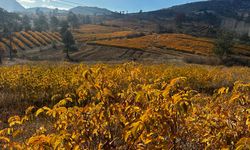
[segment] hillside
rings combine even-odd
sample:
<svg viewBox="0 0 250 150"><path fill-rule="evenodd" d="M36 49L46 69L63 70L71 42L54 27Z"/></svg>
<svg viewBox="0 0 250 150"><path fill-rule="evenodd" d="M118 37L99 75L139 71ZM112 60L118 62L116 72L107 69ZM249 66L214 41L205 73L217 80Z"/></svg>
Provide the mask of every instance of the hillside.
<svg viewBox="0 0 250 150"><path fill-rule="evenodd" d="M74 8L73 8L68 11L70 11L76 14L87 15L111 15L113 12L107 9L95 7L79 6Z"/></svg>
<svg viewBox="0 0 250 150"><path fill-rule="evenodd" d="M219 17L227 17L237 19L243 19L245 15L249 14L250 2L249 0L207 0L209 1L204 1L189 3L181 5L174 6L169 8L158 10L150 12L146 12L145 14L152 15L160 17L173 16L177 13L184 13L187 15L204 15L205 13L217 15ZM243 16L240 16L243 14L241 13L247 13ZM207 18L202 18L205 19Z"/></svg>
<svg viewBox="0 0 250 150"><path fill-rule="evenodd" d="M139 28L146 31L159 31L159 26L164 29L161 29L162 32L171 32L191 34L199 36L204 36L215 37L217 31L221 29L231 30L235 32L239 35L247 34L250 35L250 0L210 0L208 1L204 1L189 3L159 10L149 12L128 14L129 15L121 15L116 18L112 20L109 20L109 25L111 21L111 25L120 25L123 23L127 24L131 24L131 28Z"/></svg>
<svg viewBox="0 0 250 150"><path fill-rule="evenodd" d="M148 61L161 63L162 62L183 62L203 64L216 65L223 64L213 53L214 43L214 39L211 38L197 37L185 34L173 34L175 33L167 34L145 34L129 28L125 28L99 25L84 25L77 29L71 30L76 41L77 51L70 51L70 55L72 59L78 62L87 61L104 61L108 62L117 61L127 61L131 60L142 61ZM35 32L29 31L27 32L16 32L13 39L12 48L15 53L17 58L24 58L30 60L46 60L59 61L64 60L65 55L62 49L61 37L58 33L46 32ZM230 60L225 64L232 65L243 65L250 66L250 46L236 43L229 58ZM0 42L0 49L4 51L7 57L10 46L9 39L3 38ZM58 46L56 49L52 47L52 43Z"/></svg>
<svg viewBox="0 0 250 150"><path fill-rule="evenodd" d="M2 8L10 12L20 12L25 10L25 8L19 3L15 0L0 0L0 8Z"/></svg>
<svg viewBox="0 0 250 150"><path fill-rule="evenodd" d="M107 9L95 7L79 6L72 8L68 10L53 9L45 7L37 7L29 8L21 12L25 13L34 14L38 11L43 13L45 14L49 14L55 12L59 14L66 15L70 12L72 12L79 15L95 15L99 16L104 15L109 15L113 14L113 12Z"/></svg>
<svg viewBox="0 0 250 150"><path fill-rule="evenodd" d="M55 12L59 13L63 13L67 14L69 12L65 10L58 10L60 9L57 10L45 7L32 7L34 8L29 8L22 12L34 14L38 11L43 13L46 14L52 13Z"/></svg>

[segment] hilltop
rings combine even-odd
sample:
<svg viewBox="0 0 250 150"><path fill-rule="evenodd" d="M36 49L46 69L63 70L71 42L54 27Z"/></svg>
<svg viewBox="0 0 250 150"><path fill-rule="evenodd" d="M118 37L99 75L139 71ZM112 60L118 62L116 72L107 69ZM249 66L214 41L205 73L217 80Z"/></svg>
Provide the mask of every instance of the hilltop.
<svg viewBox="0 0 250 150"><path fill-rule="evenodd" d="M25 10L25 8L19 3L15 0L0 0L0 8L2 8L10 12L20 12Z"/></svg>

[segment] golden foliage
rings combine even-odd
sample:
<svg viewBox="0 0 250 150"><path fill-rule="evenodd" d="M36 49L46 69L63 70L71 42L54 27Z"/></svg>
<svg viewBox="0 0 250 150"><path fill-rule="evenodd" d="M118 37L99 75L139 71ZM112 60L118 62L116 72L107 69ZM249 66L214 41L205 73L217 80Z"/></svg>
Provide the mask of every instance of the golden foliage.
<svg viewBox="0 0 250 150"><path fill-rule="evenodd" d="M249 137L250 133L249 126L249 108L250 104L249 97L250 89L248 68L205 68L201 66L186 66L182 67L165 65L143 65L132 63L117 65L104 65L100 64L93 66L77 65L39 66L17 66L0 68L0 87L14 91L18 89L21 85L24 89L23 93L39 95L38 91L49 92L51 99L40 108L33 106L27 108L24 116L14 116L9 118L7 127L0 130L0 147L19 149L205 149L221 149L225 148L238 149L249 149ZM43 118L54 124L50 127L46 126L46 122L39 124L38 128L29 130L33 133L28 135L20 131L28 125L34 124L38 120ZM25 93L28 89L34 93ZM21 137L26 137L22 140L16 140Z"/></svg>

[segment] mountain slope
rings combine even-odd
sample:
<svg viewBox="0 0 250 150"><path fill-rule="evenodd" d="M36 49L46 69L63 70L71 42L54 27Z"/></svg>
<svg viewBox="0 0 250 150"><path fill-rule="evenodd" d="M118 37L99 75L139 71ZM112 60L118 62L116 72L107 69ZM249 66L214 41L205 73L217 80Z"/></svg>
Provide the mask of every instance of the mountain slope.
<svg viewBox="0 0 250 150"><path fill-rule="evenodd" d="M24 11L25 9L22 5L15 0L0 0L0 7L10 12L17 12Z"/></svg>
<svg viewBox="0 0 250 150"><path fill-rule="evenodd" d="M151 19L151 21L156 22L164 25L173 23L172 24L172 28L176 28L177 24L173 25L174 23L178 22L178 25L182 24L182 28L180 32L184 32L190 34L198 34L203 32L205 36L209 32L213 32L218 29L222 29L231 30L239 34L239 35L246 34L250 35L250 0L207 0L209 1L204 1L189 3L155 11L142 13L143 14L137 14L134 16L139 16L144 19Z"/></svg>
<svg viewBox="0 0 250 150"><path fill-rule="evenodd" d="M70 11L76 14L89 15L111 15L113 12L107 9L95 7L79 6L74 8L73 8L68 11Z"/></svg>
<svg viewBox="0 0 250 150"><path fill-rule="evenodd" d="M181 5L174 6L169 8L158 10L150 12L147 12L147 14L156 15L156 16L159 15L163 17L167 15L174 15L177 13L185 13L186 15L195 14L202 12L207 12L214 13L220 16L233 18L231 17L237 17L239 14L239 12L250 12L250 0L206 0L208 1L204 1L189 3Z"/></svg>
<svg viewBox="0 0 250 150"><path fill-rule="evenodd" d="M38 12L42 12L42 13L46 14L54 12L59 13L67 13L67 10L52 9L51 8L43 7L32 7L34 8L29 8L24 11L24 12L29 13L30 13L34 14Z"/></svg>
<svg viewBox="0 0 250 150"><path fill-rule="evenodd" d="M177 12L188 13L190 14L191 13L204 11L208 11L216 13L221 16L228 17L235 17L239 14L238 13L243 11L245 12L249 12L250 8L250 1L248 0L211 0L207 1L204 1L191 3L172 7L169 9Z"/></svg>

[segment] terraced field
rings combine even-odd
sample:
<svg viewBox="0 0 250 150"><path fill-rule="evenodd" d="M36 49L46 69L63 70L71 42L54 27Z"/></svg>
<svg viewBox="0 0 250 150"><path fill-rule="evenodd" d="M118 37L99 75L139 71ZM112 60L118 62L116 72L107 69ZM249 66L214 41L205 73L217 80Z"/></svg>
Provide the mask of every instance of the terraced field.
<svg viewBox="0 0 250 150"><path fill-rule="evenodd" d="M218 60L214 55L212 51L214 46L214 39L205 38L182 34L154 34L146 32L139 32L136 30L129 28L116 27L112 26L96 25L85 25L78 29L73 31L74 36L80 46L79 51L73 54L74 57L79 60L110 60L108 61L117 60L148 60L155 61L176 60L181 61L192 60L196 60L202 63L218 61ZM239 59L243 59L250 63L250 46L236 44L233 51L233 57Z"/></svg>
<svg viewBox="0 0 250 150"><path fill-rule="evenodd" d="M70 54L71 58L77 61L130 61L130 60L162 62L170 61L179 62L189 62L190 59L194 63L203 63L208 64L215 62L215 65L219 63L217 58L213 55L212 51L214 44L213 39L203 38L182 34L153 34L141 33L131 29L118 27L99 25L84 25L77 29L71 30L77 42L78 51L71 51ZM31 60L46 60L59 61L64 60L65 56L63 52L63 45L58 46L56 50L51 47L52 40L54 42L61 43L61 38L59 33L45 32L39 32L29 31L27 32L17 32L13 34L13 42L10 43L9 39L3 38L0 42L0 49L4 51L8 51L11 45L14 52L20 52L19 58ZM250 46L237 44L234 49L232 57L238 60L243 60L250 63Z"/></svg>
<svg viewBox="0 0 250 150"><path fill-rule="evenodd" d="M212 39L203 38L199 38L188 35L180 34L165 34L157 35L159 34L155 34L153 35L149 35L141 37L128 39L115 39L109 40L95 41L94 43L98 45L119 47L122 48L128 48L142 50L151 51L154 49L164 49L166 53L167 51L168 50L173 50L185 53L195 54L200 55L207 56L212 54L212 52L214 44ZM236 45L233 51L234 54L238 54L250 56L250 46L240 45Z"/></svg>
<svg viewBox="0 0 250 150"><path fill-rule="evenodd" d="M16 52L20 50L27 50L32 49L43 46L47 46L53 42L60 42L61 40L61 38L59 34L58 33L48 32L36 32L30 31L26 32L22 31L23 32L16 32L12 35L13 37L11 41L9 38L2 38L0 41L0 50L5 52L12 48L14 52Z"/></svg>
<svg viewBox="0 0 250 150"><path fill-rule="evenodd" d="M112 39L130 37L135 37L140 36L140 33L131 30L127 28L121 28L108 26L96 25L84 25L77 29L73 30L73 34L76 40L76 41L81 42L93 41L98 40Z"/></svg>
<svg viewBox="0 0 250 150"><path fill-rule="evenodd" d="M127 37L138 36L141 34L133 31L116 31L118 32L107 33L91 34L74 34L75 39L79 42L84 42L89 41L100 40L111 39L122 38Z"/></svg>
<svg viewBox="0 0 250 150"><path fill-rule="evenodd" d="M88 34L103 33L110 33L124 30L122 28L109 26L97 25L93 25L89 24L87 25L83 25L78 29L74 29L73 32L76 33Z"/></svg>

